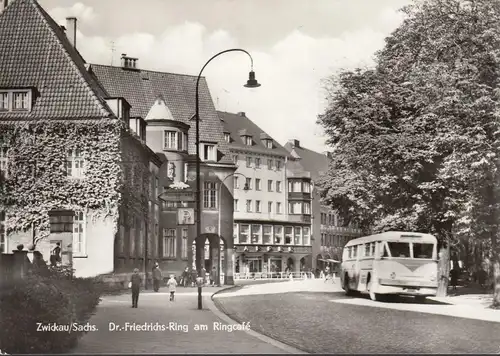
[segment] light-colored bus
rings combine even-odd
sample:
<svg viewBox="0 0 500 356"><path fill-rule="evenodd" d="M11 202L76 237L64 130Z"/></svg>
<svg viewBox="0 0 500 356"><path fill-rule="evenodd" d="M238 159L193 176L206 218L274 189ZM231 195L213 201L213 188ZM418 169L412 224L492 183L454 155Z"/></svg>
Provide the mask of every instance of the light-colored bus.
<svg viewBox="0 0 500 356"><path fill-rule="evenodd" d="M340 275L343 289L349 294L356 291L369 294L372 300L383 300L386 295L412 295L418 300L423 300L428 296L436 296L438 283L437 278L438 263L437 258L437 240L433 235L414 232L396 232L392 231L354 239L348 242L343 249L343 256Z"/></svg>

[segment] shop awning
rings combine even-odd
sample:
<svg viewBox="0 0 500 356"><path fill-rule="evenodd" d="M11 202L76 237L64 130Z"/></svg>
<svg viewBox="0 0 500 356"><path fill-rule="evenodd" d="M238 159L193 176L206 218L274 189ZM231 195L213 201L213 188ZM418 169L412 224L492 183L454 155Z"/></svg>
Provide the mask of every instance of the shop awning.
<svg viewBox="0 0 500 356"><path fill-rule="evenodd" d="M332 259L319 259L320 261L334 263L340 263L342 262Z"/></svg>

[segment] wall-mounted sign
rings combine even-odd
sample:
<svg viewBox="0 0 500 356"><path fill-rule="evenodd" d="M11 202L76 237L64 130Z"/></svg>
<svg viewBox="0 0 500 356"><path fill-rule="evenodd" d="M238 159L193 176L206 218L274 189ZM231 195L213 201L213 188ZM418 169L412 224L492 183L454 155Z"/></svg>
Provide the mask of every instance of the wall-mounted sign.
<svg viewBox="0 0 500 356"><path fill-rule="evenodd" d="M179 208L177 214L178 221L178 225L192 225L195 223L194 218L194 209L192 208Z"/></svg>
<svg viewBox="0 0 500 356"><path fill-rule="evenodd" d="M195 200L194 192L190 190L182 189L166 189L160 196L161 199L165 201L174 202L181 202L183 201L188 202L194 202Z"/></svg>

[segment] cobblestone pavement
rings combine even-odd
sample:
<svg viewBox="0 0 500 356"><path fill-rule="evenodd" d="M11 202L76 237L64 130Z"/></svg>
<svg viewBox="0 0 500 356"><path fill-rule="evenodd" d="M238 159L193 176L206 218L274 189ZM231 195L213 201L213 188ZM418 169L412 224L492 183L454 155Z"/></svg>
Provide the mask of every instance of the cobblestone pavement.
<svg viewBox="0 0 500 356"><path fill-rule="evenodd" d="M205 354L214 353L252 353L256 354L267 353L287 353L282 349L265 342L250 335L244 331L238 330L233 332L216 330L218 324L229 325L208 309L211 302L210 297L217 289L212 287L204 290L203 310L197 310L196 288L179 289L175 302L170 302L166 288L159 293L145 292L140 295L138 309L131 308L131 299L129 294L104 297L90 323L97 326L98 331L90 332L83 336L73 353L83 354L124 353L167 353L182 354L201 353ZM126 326L131 327L134 325L164 325L172 329L165 331L143 331L125 330ZM207 330L195 330L195 325L207 325ZM111 327L121 327L123 331L111 331Z"/></svg>

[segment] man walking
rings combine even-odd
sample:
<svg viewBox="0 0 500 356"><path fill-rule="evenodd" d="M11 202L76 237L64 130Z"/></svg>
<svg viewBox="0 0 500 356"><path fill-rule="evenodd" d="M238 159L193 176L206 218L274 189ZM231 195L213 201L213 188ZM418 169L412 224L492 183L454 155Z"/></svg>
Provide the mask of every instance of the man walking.
<svg viewBox="0 0 500 356"><path fill-rule="evenodd" d="M155 262L152 273L153 275L153 283L154 291L157 292L159 291L161 279L162 279L162 273L160 268L158 262Z"/></svg>
<svg viewBox="0 0 500 356"><path fill-rule="evenodd" d="M211 273L210 274L211 285L214 286L215 286L219 283L216 283L217 275L216 267L214 266L212 269Z"/></svg>
<svg viewBox="0 0 500 356"><path fill-rule="evenodd" d="M140 291L140 287L142 282L141 278L139 274L139 269L135 268L133 271L133 275L131 277L132 300L132 308L137 308L138 306L138 300Z"/></svg>

